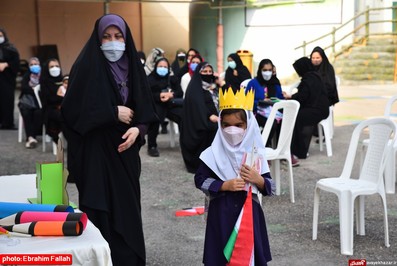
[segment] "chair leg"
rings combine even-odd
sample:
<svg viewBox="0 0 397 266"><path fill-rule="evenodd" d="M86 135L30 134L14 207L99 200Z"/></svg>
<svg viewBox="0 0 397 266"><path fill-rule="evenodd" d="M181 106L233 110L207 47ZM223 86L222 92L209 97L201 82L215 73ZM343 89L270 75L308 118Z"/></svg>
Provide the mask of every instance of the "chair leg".
<svg viewBox="0 0 397 266"><path fill-rule="evenodd" d="M339 208L340 230L341 253L345 255L353 255L353 218L354 204L352 200L351 196L349 192L342 192L339 196Z"/></svg>
<svg viewBox="0 0 397 266"><path fill-rule="evenodd" d="M319 206L320 194L320 189L316 187L315 189L314 198L313 216L312 233L312 239L315 240L317 239L318 221Z"/></svg>
<svg viewBox="0 0 397 266"><path fill-rule="evenodd" d="M293 174L292 165L291 161L288 160L288 167L289 179L290 195L290 199L291 203L295 203L294 192L294 187Z"/></svg>
<svg viewBox="0 0 397 266"><path fill-rule="evenodd" d="M359 235L364 236L365 234L365 196L358 196L355 201L356 217L356 233Z"/></svg>
<svg viewBox="0 0 397 266"><path fill-rule="evenodd" d="M43 123L42 132L42 151L45 152L46 150L46 129L44 124Z"/></svg>
<svg viewBox="0 0 397 266"><path fill-rule="evenodd" d="M325 125L325 127L323 127L324 131L324 135L326 143L327 155L329 157L333 156L332 155L332 148L331 137L332 139L331 133L332 135L329 125Z"/></svg>
<svg viewBox="0 0 397 266"><path fill-rule="evenodd" d="M281 193L280 174L279 176L280 170L280 161L276 159L277 160L272 160L271 168L271 172L272 178L274 178L276 185L276 195L280 195Z"/></svg>
<svg viewBox="0 0 397 266"><path fill-rule="evenodd" d="M316 126L318 126L319 142L320 147L320 151L323 151L323 141L322 141L324 137L323 127L320 123Z"/></svg>
<svg viewBox="0 0 397 266"><path fill-rule="evenodd" d="M388 224L388 220L387 207L385 195L381 195L382 203L384 211L384 222L385 240L385 245L386 247L390 247L389 240Z"/></svg>
<svg viewBox="0 0 397 266"><path fill-rule="evenodd" d="M170 120L169 119L170 124L169 122L170 128L170 147L173 148L175 147L175 131L174 122Z"/></svg>
<svg viewBox="0 0 397 266"><path fill-rule="evenodd" d="M18 122L18 142L20 143L22 142L23 128L24 130L23 126L24 128L23 119L21 113L19 113Z"/></svg>

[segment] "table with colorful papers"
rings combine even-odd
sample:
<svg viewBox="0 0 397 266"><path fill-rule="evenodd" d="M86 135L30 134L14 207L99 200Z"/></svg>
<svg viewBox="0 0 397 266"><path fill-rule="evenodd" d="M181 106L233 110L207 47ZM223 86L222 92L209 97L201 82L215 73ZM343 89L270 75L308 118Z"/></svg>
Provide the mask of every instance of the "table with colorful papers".
<svg viewBox="0 0 397 266"><path fill-rule="evenodd" d="M108 266L112 264L109 246L97 228L89 221L81 236L73 237L9 237L5 235L0 235L0 254L72 254L73 265L96 266ZM27 198L37 197L36 182L36 174L27 174L25 175L20 175L0 176L0 202L17 202L28 203Z"/></svg>

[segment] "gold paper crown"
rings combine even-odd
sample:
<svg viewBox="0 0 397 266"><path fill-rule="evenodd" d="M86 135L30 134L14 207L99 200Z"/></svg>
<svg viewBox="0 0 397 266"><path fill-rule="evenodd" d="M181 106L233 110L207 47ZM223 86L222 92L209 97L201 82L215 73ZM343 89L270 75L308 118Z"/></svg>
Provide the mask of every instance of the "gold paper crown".
<svg viewBox="0 0 397 266"><path fill-rule="evenodd" d="M232 89L229 87L226 92L225 94L222 89L220 90L219 97L219 108L220 110L229 109L243 109L251 111L253 110L254 98L254 93L252 89L248 90L246 94L244 88L241 88L234 94Z"/></svg>

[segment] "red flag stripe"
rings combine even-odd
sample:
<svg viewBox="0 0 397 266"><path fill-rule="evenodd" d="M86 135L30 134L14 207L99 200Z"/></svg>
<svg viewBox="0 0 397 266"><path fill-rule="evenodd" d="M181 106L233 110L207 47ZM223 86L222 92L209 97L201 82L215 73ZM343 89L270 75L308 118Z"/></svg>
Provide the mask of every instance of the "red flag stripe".
<svg viewBox="0 0 397 266"><path fill-rule="evenodd" d="M227 265L232 266L251 265L251 258L254 246L253 218L252 205L252 189L250 185L247 197L243 206L243 214L235 245L230 261Z"/></svg>

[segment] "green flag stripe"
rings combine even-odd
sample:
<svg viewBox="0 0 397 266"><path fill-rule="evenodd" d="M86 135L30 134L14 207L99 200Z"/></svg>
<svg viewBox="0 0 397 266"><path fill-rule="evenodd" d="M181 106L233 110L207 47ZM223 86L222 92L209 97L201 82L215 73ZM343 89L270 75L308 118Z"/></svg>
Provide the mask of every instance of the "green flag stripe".
<svg viewBox="0 0 397 266"><path fill-rule="evenodd" d="M233 251L236 240L238 233L237 228L234 228L225 247L223 252L224 252L225 257L229 263Z"/></svg>

